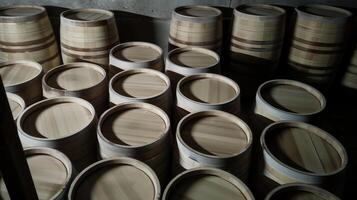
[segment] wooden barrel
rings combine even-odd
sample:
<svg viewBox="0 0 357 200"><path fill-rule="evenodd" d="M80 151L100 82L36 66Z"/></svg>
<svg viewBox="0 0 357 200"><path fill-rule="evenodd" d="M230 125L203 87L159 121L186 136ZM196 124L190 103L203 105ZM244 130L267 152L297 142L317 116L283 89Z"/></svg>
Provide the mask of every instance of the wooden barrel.
<svg viewBox="0 0 357 200"><path fill-rule="evenodd" d="M109 199L107 200L116 199L131 199L160 200L161 194L160 184L158 178L149 166L137 160L129 158L123 157L122 158L110 159L99 161L89 166L77 176L71 185L68 196L68 200L80 200L85 199L98 200Z"/></svg>
<svg viewBox="0 0 357 200"><path fill-rule="evenodd" d="M302 122L290 121L282 121L269 125L263 132L260 141L262 152L262 161L264 164L260 172L257 173L270 179L280 185L290 183L306 183L324 188L334 193L340 192L343 187L345 171L348 161L346 152L343 146L331 135L319 128Z"/></svg>
<svg viewBox="0 0 357 200"><path fill-rule="evenodd" d="M24 100L26 105L30 105L42 99L42 94L41 81L43 74L43 70L41 65L35 62L29 61L10 61L8 62L0 63L0 74L6 91L19 95Z"/></svg>
<svg viewBox="0 0 357 200"><path fill-rule="evenodd" d="M220 58L218 54L213 51L207 49L194 47L184 47L178 48L170 51L166 59L165 64L165 72L170 79L174 89L175 89L177 84L181 78L191 75L199 73L220 73Z"/></svg>
<svg viewBox="0 0 357 200"><path fill-rule="evenodd" d="M10 110L11 108L12 115L15 121L16 121L21 112L25 109L25 103L23 99L19 96L15 94L7 92L6 93L7 97L9 105L10 105Z"/></svg>
<svg viewBox="0 0 357 200"><path fill-rule="evenodd" d="M312 87L306 84L296 81L284 79L274 79L276 80L271 80L264 83L259 87L256 96L256 100L254 110L255 114L260 115L264 117L273 121L288 120L301 121L308 122L320 114L324 109L326 105L326 101L323 95L319 91Z"/></svg>
<svg viewBox="0 0 357 200"><path fill-rule="evenodd" d="M240 62L255 64L257 60L267 60L267 62L277 62L279 59L284 36L285 26L285 10L276 6L260 4L252 4L250 5L241 5L234 9L234 20L233 24L230 50L231 58Z"/></svg>
<svg viewBox="0 0 357 200"><path fill-rule="evenodd" d="M199 168L188 170L178 175L173 179L171 181L166 188L163 194L162 200L177 200L181 199L200 200L216 199L233 200L254 200L254 197L248 187L240 180L231 174L221 170L212 168L208 168Z"/></svg>
<svg viewBox="0 0 357 200"><path fill-rule="evenodd" d="M357 49L355 49L351 59L348 67L347 70L343 76L341 83L344 86L353 89L357 89Z"/></svg>
<svg viewBox="0 0 357 200"><path fill-rule="evenodd" d="M58 97L40 101L26 108L19 116L17 122L17 128L19 133L19 137L24 147L32 147L36 146L41 147L47 147L56 149L67 155L72 162L76 170L80 171L87 166L96 160L96 134L97 118L93 106L88 102L82 99L74 97Z"/></svg>
<svg viewBox="0 0 357 200"><path fill-rule="evenodd" d="M113 13L109 11L97 9L76 9L74 10L68 10L61 13L61 25L60 29L62 57L65 64L80 61L87 61L101 65L104 69L108 70L110 49L118 43L119 39L115 18Z"/></svg>
<svg viewBox="0 0 357 200"><path fill-rule="evenodd" d="M149 165L157 174L160 179L160 181L168 178L168 168L161 169L161 165L168 167L170 148L170 137L171 133L170 120L166 113L156 106L146 103L122 103L108 110L100 117L97 130L97 135L99 146L99 156L103 159L113 157L129 157L137 159Z"/></svg>
<svg viewBox="0 0 357 200"><path fill-rule="evenodd" d="M75 63L65 64L52 69L45 74L42 80L43 96L46 98L60 97L63 96L78 97L86 100L90 102L94 107L98 116L108 108L109 101L108 86L108 81L106 73L104 69L99 66L100 65L84 62L77 62Z"/></svg>
<svg viewBox="0 0 357 200"><path fill-rule="evenodd" d="M334 73L338 68L342 58L344 47L347 24L352 13L343 9L335 7L323 5L306 5L304 6L300 6L295 9L297 14L294 31L292 38L292 43L288 58L288 62L290 66L291 74L299 80L310 83L322 84L326 84L334 78ZM294 76L295 72L299 75Z"/></svg>
<svg viewBox="0 0 357 200"><path fill-rule="evenodd" d="M144 102L149 103L155 105L159 107L169 114L171 113L172 97L171 84L169 78L164 74L158 71L150 69L134 69L121 72L113 77L110 81L109 86L109 90L110 100L111 104L117 105L122 103L131 102Z"/></svg>
<svg viewBox="0 0 357 200"><path fill-rule="evenodd" d="M75 174L72 168L72 165L69 159L64 154L59 151L53 149L40 147L34 147L32 148L26 148L24 152L35 187L37 194L39 199L43 200L48 199L65 200L67 196L68 189ZM10 197L6 188L4 180L0 176L0 199L6 200L10 200Z"/></svg>
<svg viewBox="0 0 357 200"><path fill-rule="evenodd" d="M176 93L176 102L175 119L177 122L183 117L189 113L207 110L220 110L228 112L237 115L240 111L240 89L238 85L232 80L224 76L215 74L205 73L197 74L185 77L180 80L177 86Z"/></svg>
<svg viewBox="0 0 357 200"><path fill-rule="evenodd" d="M222 12L218 9L213 7L200 5L191 5L189 6L184 6L178 7L172 12L172 16L170 24L169 37L169 45L171 45L171 49L179 47L192 46L205 48L214 50L219 53L221 47L222 41Z"/></svg>
<svg viewBox="0 0 357 200"><path fill-rule="evenodd" d="M0 62L23 60L31 60L40 63L46 71L60 64L60 57L55 36L45 8L40 6L24 5L12 5L14 6L0 7Z"/></svg>
<svg viewBox="0 0 357 200"><path fill-rule="evenodd" d="M179 166L185 169L189 169L197 167L210 167L219 168L228 171L244 181L247 180L249 173L251 148L253 139L252 132L246 123L239 118L231 114L221 111L213 110L211 111L204 111L192 113L182 119L177 126L176 139L178 150L178 161Z"/></svg>
<svg viewBox="0 0 357 200"><path fill-rule="evenodd" d="M292 183L294 184L287 184L280 186L273 190L266 196L265 200L279 200L283 199L286 200L307 199L331 200L340 200L340 198L339 198L333 194L321 188L306 184L296 183Z"/></svg>
<svg viewBox="0 0 357 200"><path fill-rule="evenodd" d="M109 72L111 77L119 72L125 70L143 68L149 68L154 69L160 71L164 71L163 57L163 53L162 49L158 46L154 44L145 42L127 42L118 45L112 48L110 52L109 59L110 66L109 67Z"/></svg>

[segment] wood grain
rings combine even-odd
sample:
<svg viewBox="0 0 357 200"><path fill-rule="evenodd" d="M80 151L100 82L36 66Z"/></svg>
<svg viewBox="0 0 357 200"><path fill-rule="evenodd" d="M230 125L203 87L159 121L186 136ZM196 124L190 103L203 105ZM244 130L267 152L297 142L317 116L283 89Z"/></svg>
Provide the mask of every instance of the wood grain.
<svg viewBox="0 0 357 200"><path fill-rule="evenodd" d="M7 97L14 120L16 120L19 115L25 108L25 103L21 97L17 95L10 93L6 93Z"/></svg>
<svg viewBox="0 0 357 200"><path fill-rule="evenodd" d="M5 65L0 66L0 74L3 80L4 85L5 87L20 84L28 81L40 75L41 71L38 67L34 67L30 64L26 65L26 63L18 63L14 62L4 66Z"/></svg>
<svg viewBox="0 0 357 200"><path fill-rule="evenodd" d="M176 54L170 55L169 59L174 63L181 66L189 68L199 68L212 66L217 64L218 60L214 57L209 55L193 49L191 50L187 50L183 51Z"/></svg>
<svg viewBox="0 0 357 200"><path fill-rule="evenodd" d="M159 52L152 48L148 46L130 46L114 53L114 56L120 59L133 62L143 62L152 60L156 59L160 56L161 56L160 52Z"/></svg>

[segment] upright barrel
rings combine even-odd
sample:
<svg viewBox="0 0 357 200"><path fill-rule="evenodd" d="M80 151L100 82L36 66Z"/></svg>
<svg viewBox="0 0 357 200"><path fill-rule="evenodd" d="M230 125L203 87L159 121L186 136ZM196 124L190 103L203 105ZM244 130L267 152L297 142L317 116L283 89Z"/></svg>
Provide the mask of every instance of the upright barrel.
<svg viewBox="0 0 357 200"><path fill-rule="evenodd" d="M189 6L184 6L178 7L172 12L172 16L170 24L169 39L169 50L179 47L192 46L196 47L200 47L210 49L219 52L221 47L222 41L222 14L220 10L216 8L208 6L196 5L191 5Z"/></svg>
<svg viewBox="0 0 357 200"><path fill-rule="evenodd" d="M25 103L23 99L19 96L15 94L7 92L7 94L6 92L7 97L14 120L16 121L21 112L25 109Z"/></svg>
<svg viewBox="0 0 357 200"><path fill-rule="evenodd" d="M24 147L47 147L59 150L69 157L77 171L80 171L87 166L96 160L96 134L97 118L93 106L88 102L82 99L74 97L56 97L38 102L26 108L19 116L17 122L17 127L20 139Z"/></svg>
<svg viewBox="0 0 357 200"><path fill-rule="evenodd" d="M61 25L60 29L61 45L62 56L64 64L80 61L86 61L101 65L104 69L108 70L109 60L109 50L119 42L119 38L115 19L113 13L109 11L97 9L77 9L65 11L61 14Z"/></svg>
<svg viewBox="0 0 357 200"><path fill-rule="evenodd" d="M60 57L55 36L45 8L40 6L24 5L12 5L14 6L0 7L0 62L23 60L31 60L42 65L45 71L46 71L60 64Z"/></svg>
<svg viewBox="0 0 357 200"><path fill-rule="evenodd" d="M111 49L110 54L109 60L110 64L109 69L110 77L124 70L144 68L148 68L153 69L160 71L164 71L163 54L162 49L158 46L154 44L145 42L126 42L116 46Z"/></svg>
<svg viewBox="0 0 357 200"><path fill-rule="evenodd" d="M6 91L19 95L24 101L26 105L30 105L42 99L42 92L41 81L43 74L43 70L41 65L35 62L29 61L10 61L8 62L0 63L0 74Z"/></svg>
<svg viewBox="0 0 357 200"><path fill-rule="evenodd" d="M341 84L345 87L350 88L356 90L357 88L357 49L354 50L354 51L348 67L346 71L343 76Z"/></svg>
<svg viewBox="0 0 357 200"><path fill-rule="evenodd" d="M345 43L347 26L352 12L340 8L324 5L306 5L304 6L300 6L295 9L297 14L294 31L292 37L292 42L288 58L289 69L291 77L298 80L319 86L328 85L334 78L342 59Z"/></svg>
<svg viewBox="0 0 357 200"><path fill-rule="evenodd" d="M76 63L65 64L52 69L45 74L42 80L43 95L45 98L49 98L65 96L79 97L88 101L93 105L96 110L98 116L108 108L109 101L108 88L108 82L107 75L104 69L98 65L90 63L84 62L74 62Z"/></svg>

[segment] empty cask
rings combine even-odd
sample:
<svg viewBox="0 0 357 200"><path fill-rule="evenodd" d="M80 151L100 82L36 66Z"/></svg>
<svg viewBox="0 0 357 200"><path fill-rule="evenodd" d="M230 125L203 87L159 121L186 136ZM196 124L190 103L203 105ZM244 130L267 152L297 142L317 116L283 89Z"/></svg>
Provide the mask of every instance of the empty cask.
<svg viewBox="0 0 357 200"><path fill-rule="evenodd" d="M64 64L80 61L86 61L101 65L104 69L108 70L110 49L119 42L119 38L115 19L113 13L109 11L97 9L76 9L62 12L61 15L61 25L60 29L61 45L62 56Z"/></svg>
<svg viewBox="0 0 357 200"><path fill-rule="evenodd" d="M55 200L65 200L67 196L68 189L75 174L73 170L72 165L69 159L64 154L59 151L53 149L40 147L34 147L32 148L26 148L24 152L34 184L39 199L42 200L54 199ZM10 197L6 188L4 180L0 178L0 199L6 200L10 200Z"/></svg>
<svg viewBox="0 0 357 200"><path fill-rule="evenodd" d="M173 89L175 89L177 84L181 78L191 75L199 73L220 73L220 58L218 54L213 51L207 49L194 47L184 47L178 48L170 51L166 59L165 64L165 72L169 77L173 86Z"/></svg>
<svg viewBox="0 0 357 200"><path fill-rule="evenodd" d="M0 74L6 91L19 95L24 101L26 105L30 105L42 99L42 94L41 81L43 74L43 70L41 65L35 62L29 61L10 61L8 62L0 63Z"/></svg>
<svg viewBox="0 0 357 200"><path fill-rule="evenodd" d="M21 142L24 147L32 147L36 146L41 147L47 147L56 149L64 153L72 162L76 170L80 171L87 166L96 160L96 134L97 118L93 106L88 102L82 99L74 97L58 97L40 101L26 108L19 116L17 122L17 128Z"/></svg>
<svg viewBox="0 0 357 200"><path fill-rule="evenodd" d="M78 97L86 100L90 102L94 107L98 116L108 108L109 102L108 85L108 81L107 76L105 70L98 65L90 63L84 62L74 62L76 63L65 64L52 69L45 74L42 80L43 97L49 98L65 96Z"/></svg>
<svg viewBox="0 0 357 200"><path fill-rule="evenodd" d="M179 167L185 170L197 167L210 167L219 168L228 171L244 181L247 180L249 171L251 154L252 140L252 132L246 123L239 118L231 114L221 111L213 110L211 111L203 111L189 114L180 121L177 127L176 138L177 147L178 147L175 159Z"/></svg>
<svg viewBox="0 0 357 200"><path fill-rule="evenodd" d="M198 200L215 200L219 199L230 200L254 200L254 197L248 187L240 180L234 176L224 171L218 169L210 168L195 168L197 169L188 170L178 175L169 183L164 192L162 200L179 200L183 199Z"/></svg>
<svg viewBox="0 0 357 200"><path fill-rule="evenodd" d="M189 113L194 112L208 110L220 110L225 111L231 113L235 115L240 112L240 89L238 85L232 80L224 76L219 75L215 74L205 73L188 76L183 78L179 82L176 89L176 103L175 118L177 122L184 116Z"/></svg>
<svg viewBox="0 0 357 200"><path fill-rule="evenodd" d="M5 94L7 95L8 103L9 103L13 118L15 119L13 120L17 120L17 119L19 115L25 108L25 103L23 99L19 96L15 94L6 92L8 93Z"/></svg>
<svg viewBox="0 0 357 200"><path fill-rule="evenodd" d="M60 64L60 57L55 36L45 8L40 6L26 5L12 5L14 6L0 7L0 62L23 60L31 60L40 64L43 66L44 72Z"/></svg>
<svg viewBox="0 0 357 200"><path fill-rule="evenodd" d="M353 53L352 57L350 60L350 62L346 72L344 73L341 84L345 87L353 89L357 89L357 49L355 49Z"/></svg>
<svg viewBox="0 0 357 200"><path fill-rule="evenodd" d="M191 5L185 6L178 7L172 12L172 16L170 24L169 37L169 49L180 47L190 46L199 47L210 49L219 52L221 47L222 41L222 13L219 9L212 7L208 6L196 5Z"/></svg>
<svg viewBox="0 0 357 200"><path fill-rule="evenodd" d="M80 200L84 199L99 200L134 199L139 200L160 200L161 196L161 192L159 180L149 166L137 160L123 157L122 158L110 159L99 161L88 167L77 176L71 185L68 196L68 200Z"/></svg>
<svg viewBox="0 0 357 200"><path fill-rule="evenodd" d="M159 107L169 114L171 113L172 97L171 84L169 78L164 74L158 71L150 69L132 69L121 72L113 77L110 81L109 88L110 102L115 105L128 102L144 102L149 103L155 105Z"/></svg>
<svg viewBox="0 0 357 200"><path fill-rule="evenodd" d="M110 75L111 77L117 73L124 70L143 68L149 68L154 69L160 71L164 71L163 57L163 53L162 49L158 46L154 44L145 42L127 42L118 45L112 48L110 52L109 59L110 64L109 69Z"/></svg>

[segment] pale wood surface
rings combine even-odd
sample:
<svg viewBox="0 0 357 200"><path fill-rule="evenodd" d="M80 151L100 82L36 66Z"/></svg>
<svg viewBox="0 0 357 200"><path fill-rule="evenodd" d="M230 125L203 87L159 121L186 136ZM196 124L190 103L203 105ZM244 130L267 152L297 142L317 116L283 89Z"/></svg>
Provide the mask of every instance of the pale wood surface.
<svg viewBox="0 0 357 200"><path fill-rule="evenodd" d="M127 61L136 62L141 62L150 61L156 59L160 56L160 52L148 46L140 45L132 45L134 46L129 46L118 51L114 53L114 56L119 59Z"/></svg>
<svg viewBox="0 0 357 200"><path fill-rule="evenodd" d="M34 7L11 7L9 8L0 10L0 17L3 16L16 16L14 17L21 16L30 16L38 14L42 12L43 11Z"/></svg>
<svg viewBox="0 0 357 200"><path fill-rule="evenodd" d="M0 74L3 80L5 87L8 86L16 85L22 83L23 83L32 79L39 75L41 72L41 70L37 68L30 65L26 65L25 63L14 63L4 66L0 66Z"/></svg>
<svg viewBox="0 0 357 200"><path fill-rule="evenodd" d="M330 8L324 7L315 7L307 6L303 6L302 5L301 10L309 14L316 15L316 16L329 17L333 18L342 17L346 17L346 13L344 12L339 11L339 9L333 9L333 7L328 7Z"/></svg>
<svg viewBox="0 0 357 200"><path fill-rule="evenodd" d="M281 85L276 85L264 88L261 92L262 98L270 104L279 109L290 112L302 114L305 113L312 113L321 110L321 104L319 100L312 94L306 90L300 87L289 85L285 85L279 84Z"/></svg>
<svg viewBox="0 0 357 200"><path fill-rule="evenodd" d="M341 167L342 163L341 158L335 148L329 143L324 139L315 134L304 129L291 127L285 128L279 128L275 130L271 133L267 139L267 144L268 148L273 154L276 157L283 163L296 169L301 170L306 172L319 173L327 173L332 172L337 170Z"/></svg>
<svg viewBox="0 0 357 200"><path fill-rule="evenodd" d="M83 200L81 199L102 200L113 200L111 199L130 200L134 199L137 200L149 200L154 199L154 195L155 189L153 184L151 180L144 172L137 168L129 165L123 164L118 164L101 168L93 173L82 182L79 186L74 199Z"/></svg>
<svg viewBox="0 0 357 200"><path fill-rule="evenodd" d="M75 67L73 67L67 68L63 70L59 70L58 72L51 75L47 80L47 84L52 87L59 89L64 89L70 91L74 91L84 89L86 89L94 86L101 82L104 78L103 74L89 67L82 67L79 65Z"/></svg>
<svg viewBox="0 0 357 200"><path fill-rule="evenodd" d="M224 117L211 115L197 118L191 121L183 126L181 136L185 143L192 148L202 153L210 155L223 156L227 156L240 153L247 148L248 142L247 136L243 129L239 125L235 123L231 120Z"/></svg>
<svg viewBox="0 0 357 200"><path fill-rule="evenodd" d="M195 79L187 82L183 84L180 88L182 94L192 100L203 103L222 103L231 100L236 96L236 92L234 88L230 85L223 81L216 78L201 78L199 79Z"/></svg>
<svg viewBox="0 0 357 200"><path fill-rule="evenodd" d="M84 9L80 9L82 10L73 10L65 15L65 17L70 19L82 21L95 21L108 19L108 17L112 17L111 16L103 12L99 12L93 9L88 10Z"/></svg>
<svg viewBox="0 0 357 200"><path fill-rule="evenodd" d="M118 144L132 146L136 146L143 145L154 142L160 138L165 132L166 125L163 119L157 114L153 112L148 109L140 108L133 108L122 111L119 111L113 114L106 119L102 126L102 132L105 137L111 141Z"/></svg>
<svg viewBox="0 0 357 200"><path fill-rule="evenodd" d="M190 177L186 178L178 183L167 199L172 200L217 200L221 199L228 200L242 200L246 199L242 193L237 187L225 180L217 176L211 175L197 175Z"/></svg>
<svg viewBox="0 0 357 200"><path fill-rule="evenodd" d="M182 66L190 68L199 68L212 66L217 64L218 63L217 59L212 56L209 55L195 50L185 50L187 51L180 52L176 54L170 55L170 60L174 63L180 66Z"/></svg>
<svg viewBox="0 0 357 200"><path fill-rule="evenodd" d="M71 135L76 133L84 128L89 125L91 121L92 115L88 109L81 105L77 103L69 102L60 102L62 103L53 104L49 106L40 108L36 111L30 114L24 121L22 127L25 132L30 135L35 137L44 138L54 139L63 137Z"/></svg>
<svg viewBox="0 0 357 200"><path fill-rule="evenodd" d="M122 77L113 84L113 89L120 94L125 96L139 98L151 97L159 94L164 91L168 87L166 83L163 79L156 75L142 72L140 72L132 74Z"/></svg>
<svg viewBox="0 0 357 200"><path fill-rule="evenodd" d="M17 103L16 99L10 98L8 96L8 100L11 110L12 114L15 120L17 118L21 111L22 112L24 109L24 105L21 105L18 101Z"/></svg>
<svg viewBox="0 0 357 200"><path fill-rule="evenodd" d="M260 16L273 16L282 14L282 12L278 10L267 7L257 6L243 6L239 11L243 12L243 13L255 15Z"/></svg>
<svg viewBox="0 0 357 200"><path fill-rule="evenodd" d="M216 11L216 9L211 8L207 7L193 6L188 6L183 9L179 9L177 12L177 13L188 16L193 17L205 17L216 16L221 13Z"/></svg>

